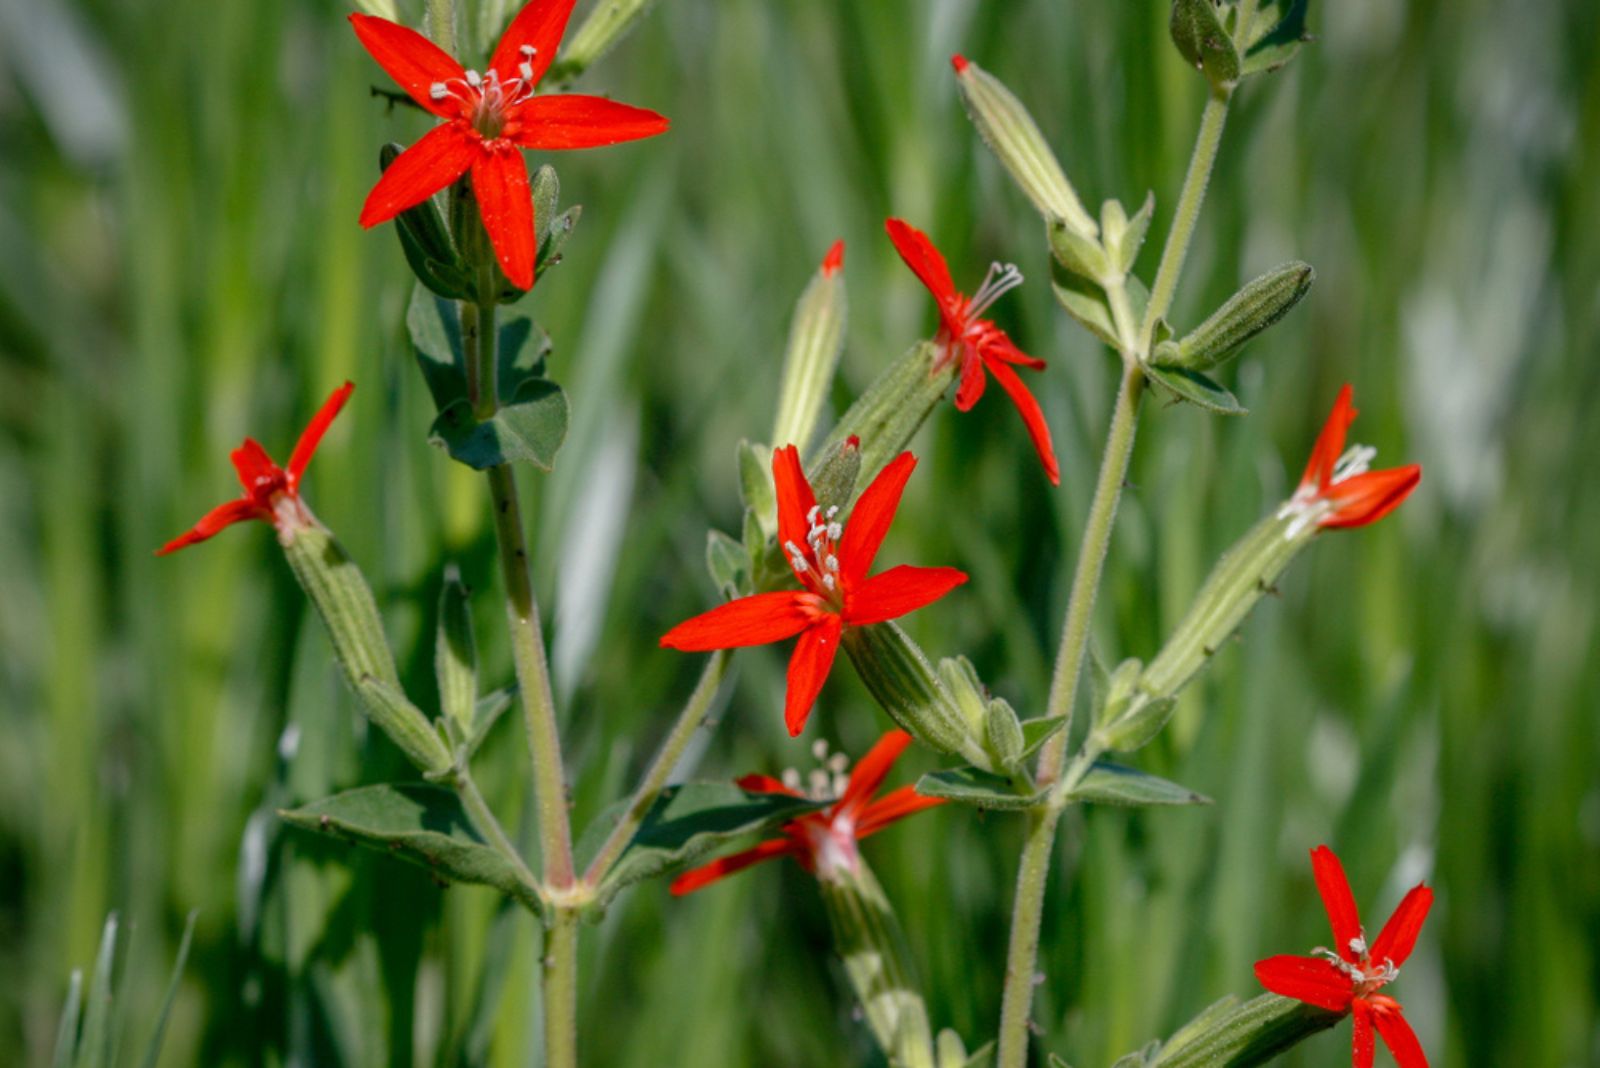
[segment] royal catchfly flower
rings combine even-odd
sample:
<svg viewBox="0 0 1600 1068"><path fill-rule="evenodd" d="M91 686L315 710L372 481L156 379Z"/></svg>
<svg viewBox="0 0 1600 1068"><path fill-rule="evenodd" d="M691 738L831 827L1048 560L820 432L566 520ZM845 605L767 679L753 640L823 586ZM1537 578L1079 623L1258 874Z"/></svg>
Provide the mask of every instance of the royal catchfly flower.
<svg viewBox="0 0 1600 1068"><path fill-rule="evenodd" d="M680 875L669 887L674 895L686 894L754 864L783 856L794 856L805 869L826 880L855 871L858 864L857 841L907 816L942 803L940 798L920 796L911 786L902 786L878 798L874 797L897 759L912 740L909 734L896 728L883 735L851 771L844 753L827 754L827 743L819 739L812 751L823 765L803 783L799 772L791 768L780 780L759 774L738 779L739 786L750 792L777 793L833 802L825 809L804 815L782 826L783 837L765 841L748 850L727 856Z"/></svg>
<svg viewBox="0 0 1600 1068"><path fill-rule="evenodd" d="M1360 445L1344 448L1348 429L1358 414L1351 404L1352 390L1348 383L1342 387L1329 418L1321 431L1301 480L1293 496L1279 509L1278 519L1293 519L1285 535L1292 539L1312 524L1322 528L1357 527L1376 522L1401 504L1420 481L1421 467L1415 464L1387 470L1371 471L1367 470L1376 453L1375 447Z"/></svg>
<svg viewBox="0 0 1600 1068"><path fill-rule="evenodd" d="M773 471L778 507L778 540L802 589L762 593L740 598L679 624L662 637L660 645L685 651L705 651L764 644L800 635L788 668L785 721L792 736L800 733L833 662L844 627L879 623L902 616L936 600L968 577L956 568L900 565L869 578L867 573L889 527L916 459L905 451L886 466L860 496L845 524L837 506L820 507L803 471L797 448L789 445L774 451Z"/></svg>
<svg viewBox="0 0 1600 1068"><path fill-rule="evenodd" d="M323 404L302 433L291 455L287 468L280 468L256 441L248 438L231 453L231 459L244 490L242 498L225 503L210 511L189 531L170 541L156 552L164 555L208 539L230 525L247 520L262 519L273 524L282 539L287 540L293 533L316 523L298 496L300 479L327 429L344 405L355 386L346 381Z"/></svg>
<svg viewBox="0 0 1600 1068"><path fill-rule="evenodd" d="M532 287L536 254L533 209L528 174L519 148L555 150L599 147L661 134L670 122L656 112L582 94L535 95L535 86L554 59L576 0L531 0L511 22L484 72L470 71L419 33L384 19L355 12L349 19L366 50L423 109L445 120L392 162L367 198L360 216L361 226L372 227L417 204L468 173L484 225L506 278L521 290Z"/></svg>
<svg viewBox="0 0 1600 1068"><path fill-rule="evenodd" d="M886 221L886 229L900 256L935 297L942 323L936 340L944 349L943 361L960 359L960 378L955 400L958 411L969 411L983 395L987 381L985 372L992 373L1017 407L1051 482L1059 485L1059 469L1048 428L1040 406L1012 366L1018 364L1042 371L1045 361L1023 353L998 326L980 316L999 296L1022 283L1023 277L1014 265L993 263L982 285L970 298L956 290L945 260L923 232L897 218Z"/></svg>
<svg viewBox="0 0 1600 1068"><path fill-rule="evenodd" d="M1397 1001L1376 991L1397 978L1399 969L1409 957L1432 902L1432 889L1420 884L1406 894L1370 947L1340 860L1327 846L1319 846L1311 852L1314 876L1332 927L1335 949L1316 948L1311 956L1279 955L1255 963L1254 972L1268 991L1334 1012L1351 1013L1354 1019L1353 1062L1355 1068L1370 1068L1374 1061L1374 1029L1390 1050L1400 1068L1427 1068L1427 1060Z"/></svg>

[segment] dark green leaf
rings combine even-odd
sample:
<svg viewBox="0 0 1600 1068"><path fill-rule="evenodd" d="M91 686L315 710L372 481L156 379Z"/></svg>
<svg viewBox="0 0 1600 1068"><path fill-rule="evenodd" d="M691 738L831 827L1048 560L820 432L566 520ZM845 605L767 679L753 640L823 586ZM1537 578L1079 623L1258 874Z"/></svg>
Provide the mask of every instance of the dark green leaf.
<svg viewBox="0 0 1600 1068"><path fill-rule="evenodd" d="M538 902L532 889L521 882L510 862L478 837L453 790L424 784L382 784L354 789L293 810L280 810L279 815L288 823L395 855L431 871L437 878L489 886L529 904Z"/></svg>
<svg viewBox="0 0 1600 1068"><path fill-rule="evenodd" d="M419 284L414 287L407 313L406 323L424 380L438 410L443 411L457 401L465 401L467 395L462 337L457 306L454 302L438 297Z"/></svg>
<svg viewBox="0 0 1600 1068"><path fill-rule="evenodd" d="M1291 60L1297 53L1303 43L1311 39L1305 28L1310 0L1267 0L1259 9L1256 19L1256 25L1251 27L1251 41L1244 50L1242 74L1250 75L1275 71ZM1257 33L1256 26L1262 27Z"/></svg>
<svg viewBox="0 0 1600 1068"><path fill-rule="evenodd" d="M1185 60L1203 72L1212 84L1219 87L1236 82L1240 75L1240 58L1232 39L1224 27L1215 0L1173 0L1169 26L1172 40Z"/></svg>
<svg viewBox="0 0 1600 1068"><path fill-rule="evenodd" d="M542 379L529 379L522 384L513 403L499 409L491 419L479 422L474 416L470 405L464 399L454 402L440 412L430 431L430 441L444 447L453 458L475 469L482 470L512 462L526 462L546 471L550 470L567 431L569 408L564 392L555 383Z"/></svg>
<svg viewBox="0 0 1600 1068"><path fill-rule="evenodd" d="M824 807L821 803L784 794L749 793L731 784L689 783L663 791L646 816L635 835L598 887L593 908L603 910L614 896L629 885L682 867L734 838L773 827ZM620 809L603 818L603 823L585 834L586 841L601 841L620 815Z"/></svg>
<svg viewBox="0 0 1600 1068"><path fill-rule="evenodd" d="M1162 806L1210 804L1210 799L1183 786L1132 768L1104 761L1094 764L1081 781L1068 794L1066 799L1073 802L1137 806Z"/></svg>
<svg viewBox="0 0 1600 1068"><path fill-rule="evenodd" d="M1248 412L1229 391L1203 373L1185 368L1163 367L1151 365L1146 367L1147 375L1178 399L1192 403L1216 414L1231 415L1242 415Z"/></svg>
<svg viewBox="0 0 1600 1068"><path fill-rule="evenodd" d="M498 396L501 403L511 403L526 382L543 378L548 355L553 347L547 334L526 315L512 314L502 320L497 330L497 374Z"/></svg>
<svg viewBox="0 0 1600 1068"><path fill-rule="evenodd" d="M1034 788L1022 778L1009 779L974 767L965 767L936 771L923 775L916 785L916 791L925 796L936 797L985 809L1018 810L1035 807L1042 801L1045 792Z"/></svg>

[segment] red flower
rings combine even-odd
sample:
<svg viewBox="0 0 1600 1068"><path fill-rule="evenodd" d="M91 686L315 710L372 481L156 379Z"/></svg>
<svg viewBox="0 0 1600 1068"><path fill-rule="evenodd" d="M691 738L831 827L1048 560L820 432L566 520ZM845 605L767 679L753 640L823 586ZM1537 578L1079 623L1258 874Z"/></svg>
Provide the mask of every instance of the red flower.
<svg viewBox="0 0 1600 1068"><path fill-rule="evenodd" d="M1296 517L1287 532L1292 538L1310 524L1326 528L1357 527L1376 522L1401 504L1421 480L1420 464L1378 471L1367 470L1377 450L1370 446L1358 445L1345 450L1346 432L1358 414L1351 405L1352 388L1347 384L1341 389L1332 411L1319 436L1296 493L1279 509L1278 518Z"/></svg>
<svg viewBox="0 0 1600 1068"><path fill-rule="evenodd" d="M679 876L669 887L673 895L687 894L756 863L787 855L794 856L806 870L828 879L836 873L855 871L858 859L856 842L911 814L943 803L943 799L918 795L910 785L898 788L878 799L872 798L911 739L909 733L896 729L885 734L845 777L842 753L834 756L826 771L813 773L814 793L838 797L828 808L797 818L782 827L784 837L765 841L750 849L718 859ZM744 790L807 797L799 788L798 772L786 773L787 782L760 775L747 776L737 781ZM825 743L818 742L820 756L826 756Z"/></svg>
<svg viewBox="0 0 1600 1068"><path fill-rule="evenodd" d="M244 489L244 497L225 503L210 511L189 531L170 541L156 552L164 555L208 539L230 525L252 519L261 519L272 523L283 536L315 522L300 500L298 491L300 479L326 431L347 400L354 386L346 381L324 403L301 434L286 469L278 466L255 440L248 438L231 453L231 459Z"/></svg>
<svg viewBox="0 0 1600 1068"><path fill-rule="evenodd" d="M705 651L764 644L801 635L789 663L785 718L791 736L801 732L834 658L843 628L883 622L906 614L934 601L968 578L962 571L946 567L927 568L901 565L869 578L868 571L890 525L916 458L906 451L889 463L858 498L846 528L837 517L838 509L819 507L802 468L797 449L791 444L774 452L773 468L778 504L779 540L803 589L762 593L740 598L677 625L661 638L661 646L687 651Z"/></svg>
<svg viewBox="0 0 1600 1068"><path fill-rule="evenodd" d="M886 220L886 229L900 256L935 297L942 322L936 341L945 348L944 360L961 358L960 380L955 400L958 411L969 411L982 396L987 382L985 371L992 373L1017 407L1052 484L1059 484L1059 469L1048 428L1039 405L1011 365L1020 364L1039 371L1045 367L1044 361L1024 354L991 320L978 318L1001 294L1022 283L1023 277L1014 265L993 264L980 289L969 298L956 290L945 260L924 233L899 219Z"/></svg>
<svg viewBox="0 0 1600 1068"><path fill-rule="evenodd" d="M656 112L586 95L535 95L535 86L554 60L575 0L532 0L515 17L497 46L485 73L468 70L422 35L384 19L357 13L349 16L356 33L369 53L421 107L444 120L394 161L368 196L360 217L361 226L372 227L413 206L471 172L473 188L484 225L506 277L521 290L531 288L536 255L533 210L527 170L518 148L559 150L598 147L661 134L670 122Z"/></svg>
<svg viewBox="0 0 1600 1068"><path fill-rule="evenodd" d="M1404 1018L1398 1001L1375 992L1396 978L1400 967L1409 957L1432 902L1432 889L1420 884L1407 893L1369 948L1342 865L1331 850L1322 845L1311 851L1314 875L1333 930L1335 950L1316 949L1313 956L1275 956L1255 963L1255 975L1268 990L1333 1012L1352 1013L1354 1020L1354 1068L1370 1068L1374 1060L1374 1028L1401 1068L1427 1068L1427 1061L1416 1036Z"/></svg>

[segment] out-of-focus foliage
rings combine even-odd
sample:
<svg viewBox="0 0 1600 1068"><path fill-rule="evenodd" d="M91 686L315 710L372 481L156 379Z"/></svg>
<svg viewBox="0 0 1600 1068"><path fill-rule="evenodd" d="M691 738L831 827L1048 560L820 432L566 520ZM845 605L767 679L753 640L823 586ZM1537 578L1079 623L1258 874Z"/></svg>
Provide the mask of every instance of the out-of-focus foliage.
<svg viewBox="0 0 1600 1068"><path fill-rule="evenodd" d="M423 443L432 405L402 340L410 284L395 236L355 225L383 142L417 137L423 120L368 93L384 80L348 31L340 4L0 0L0 976L0 1048L46 1064L72 967L91 962L102 919L114 907L135 929L124 1010L152 1019L189 909L202 910L166 1042L167 1064L531 1064L536 942L530 921L474 887L441 890L421 871L283 826L272 812L402 773L403 760L364 726L265 526L246 526L168 560L150 552L231 490L226 451L249 433L282 450L316 402L347 375L360 386L305 492L373 577L412 693L431 701L432 621L446 559L475 587L485 690L509 680L480 484ZM1052 880L1036 1009L1041 1045L1080 1065L1107 1064L1229 993L1253 997L1252 960L1327 941L1304 851L1333 843L1372 913L1427 876L1440 898L1399 992L1437 1065L1581 1064L1600 1058L1600 695L1597 691L1600 405L1600 14L1587 2L1340 0L1312 7L1314 42L1288 68L1242 87L1172 324L1181 336L1252 276L1294 257L1318 271L1310 297L1222 373L1251 415L1224 422L1189 406L1147 409L1096 625L1103 657L1150 656L1220 551L1286 492L1341 381L1356 383L1359 438L1427 472L1414 501L1375 529L1322 539L1222 655L1139 765L1215 798L1213 807L1074 815ZM529 479L538 566L582 827L637 773L700 666L655 639L717 596L703 566L706 518L737 534L737 441L767 434L792 302L835 237L846 238L851 315L835 408L935 321L928 300L881 234L891 212L929 231L966 287L1002 257L1031 276L994 311L1022 347L1051 361L1037 385L1063 459L1062 489L1051 493L1004 398L936 414L885 559L961 565L974 581L909 624L932 656L965 654L1024 718L1038 714L1114 377L1106 354L1054 309L1039 218L984 151L960 107L947 58L959 50L1005 81L1033 111L1087 203L1157 194L1154 234L1164 233L1205 88L1172 49L1159 0L664 0L578 87L657 108L675 120L667 138L553 159L584 222L531 301L572 404L571 432L552 476ZM585 940L582 1033L594 1065L872 1063L868 1037L845 1003L818 895L793 866L771 865L681 901L655 882L631 889ZM1015 817L946 806L867 846L930 988L930 1015L977 1045L993 1031L1018 834ZM711 778L805 761L781 727L782 650L749 651L699 770ZM859 750L882 726L852 673L835 671L811 730ZM524 747L506 716L481 754L483 786L512 824L526 793ZM1345 1064L1343 1030L1297 1050L1294 1064Z"/></svg>

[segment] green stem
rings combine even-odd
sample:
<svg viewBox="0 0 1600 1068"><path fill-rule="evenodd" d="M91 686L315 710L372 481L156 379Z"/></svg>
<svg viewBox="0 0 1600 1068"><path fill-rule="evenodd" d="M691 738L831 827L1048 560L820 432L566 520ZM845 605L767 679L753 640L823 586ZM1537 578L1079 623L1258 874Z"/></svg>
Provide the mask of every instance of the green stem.
<svg viewBox="0 0 1600 1068"><path fill-rule="evenodd" d="M455 0L427 0L426 14L428 35L441 49L452 56L456 55L456 45L454 29L455 21Z"/></svg>
<svg viewBox="0 0 1600 1068"><path fill-rule="evenodd" d="M536 898L543 899L544 893L537 879L507 834L484 798L468 768L463 765L455 769L453 779L454 785L473 822L475 828L512 866L519 878Z"/></svg>
<svg viewBox="0 0 1600 1068"><path fill-rule="evenodd" d="M1219 146L1231 97L1231 89L1212 90L1208 97L1175 214L1156 274L1141 330L1139 349L1142 356L1149 353L1157 324L1169 311L1203 201Z"/></svg>
<svg viewBox="0 0 1600 1068"><path fill-rule="evenodd" d="M729 651L717 651L711 655L696 686L636 790L623 816L612 829L584 873L583 883L590 888L596 887L626 847L662 791L692 737L704 722L730 662Z"/></svg>
<svg viewBox="0 0 1600 1068"><path fill-rule="evenodd" d="M577 995L577 963L578 913L570 909L557 909L546 935L545 952L542 962L542 993L544 1022L545 1068L576 1068L578 1061L575 1022Z"/></svg>

